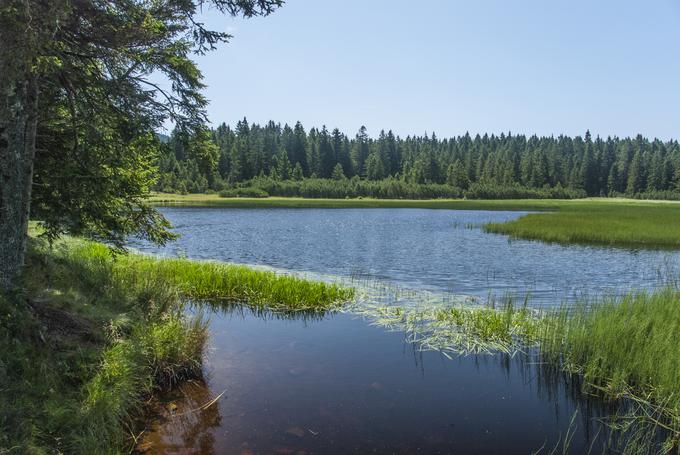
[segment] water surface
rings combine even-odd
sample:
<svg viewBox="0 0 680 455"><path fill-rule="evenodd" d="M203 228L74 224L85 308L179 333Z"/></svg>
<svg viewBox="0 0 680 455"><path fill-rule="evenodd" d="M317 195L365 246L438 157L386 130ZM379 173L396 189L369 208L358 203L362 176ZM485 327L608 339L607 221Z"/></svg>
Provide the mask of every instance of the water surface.
<svg viewBox="0 0 680 455"><path fill-rule="evenodd" d="M255 265L264 265L286 270L376 280L411 289L486 297L491 293L499 297L507 293L522 295L530 292L533 304L553 304L582 295L597 295L658 286L666 282L671 271L678 269L680 254L671 252L580 246L564 246L524 240L510 240L504 235L484 233L481 227L485 222L509 220L522 216L524 212L437 210L419 209L240 209L218 208L173 208L159 209L172 221L181 237L163 249L142 243L135 244L143 250L172 255L185 254L192 258L212 259Z"/></svg>
<svg viewBox="0 0 680 455"><path fill-rule="evenodd" d="M582 395L572 378L551 372L523 356L490 355L457 357L451 360L435 352L420 352L399 333L384 331L348 314L328 315L320 319L282 319L270 314L253 315L247 311L215 314L211 319L211 349L206 360L206 384L189 384L171 398L180 406L168 412L147 435L143 443L161 453L298 454L408 454L413 453L528 454L545 446L548 453L557 446L561 454L565 437L571 433L570 453L585 453L592 444L600 454L605 437L596 418L612 411ZM224 390L224 394L214 405L199 409Z"/></svg>

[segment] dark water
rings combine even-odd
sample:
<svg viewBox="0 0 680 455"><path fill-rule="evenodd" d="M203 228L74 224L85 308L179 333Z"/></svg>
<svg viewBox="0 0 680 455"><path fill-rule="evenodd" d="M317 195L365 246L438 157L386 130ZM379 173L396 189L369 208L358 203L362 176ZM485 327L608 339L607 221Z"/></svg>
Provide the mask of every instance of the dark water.
<svg viewBox="0 0 680 455"><path fill-rule="evenodd" d="M328 315L321 320L277 319L271 316L234 312L212 316L212 349L206 359L207 384L189 384L171 397L178 406L173 415L166 409L157 426L148 433L143 444L154 453L295 454L401 453L528 454L543 447L546 453L557 447L562 454L564 439L571 433L570 453L585 453L592 444L594 453L601 453L604 435L595 418L611 411L579 394L579 387L567 377L551 373L522 355L509 356L497 355L456 357L453 361L435 352L420 352L399 333L387 332L346 314ZM225 390L221 399L205 410L196 410Z"/></svg>
<svg viewBox="0 0 680 455"><path fill-rule="evenodd" d="M668 280L669 271L678 270L680 254L660 251L639 251L611 248L551 245L532 241L509 241L506 236L485 233L479 227L486 222L511 220L524 213L512 212L431 210L423 209L235 209L213 208L163 208L162 212L171 220L182 237L163 250L138 244L144 250L169 254L185 253L190 257L270 266L287 270L343 276L366 277L413 289L486 297L490 292L499 297L507 293L521 294L530 293L534 304L552 304L581 295L596 295L657 286Z"/></svg>

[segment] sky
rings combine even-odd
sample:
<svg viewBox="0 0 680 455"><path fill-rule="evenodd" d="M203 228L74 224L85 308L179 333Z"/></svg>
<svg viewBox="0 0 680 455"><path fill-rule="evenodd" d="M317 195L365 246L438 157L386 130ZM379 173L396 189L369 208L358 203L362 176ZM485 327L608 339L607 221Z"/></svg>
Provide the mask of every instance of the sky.
<svg viewBox="0 0 680 455"><path fill-rule="evenodd" d="M439 137L502 132L547 135L582 135L589 128L593 135L626 137L638 134L665 139L680 138L680 0L336 0L289 0L271 16L244 20L224 17L208 9L201 16L206 25L234 34L232 41L197 60L207 85L208 115L214 127L223 122L232 124L246 116L250 122L264 123L270 120L293 125L299 119L306 128L325 125L353 136L362 124L374 138L384 128L402 136L435 132Z"/></svg>

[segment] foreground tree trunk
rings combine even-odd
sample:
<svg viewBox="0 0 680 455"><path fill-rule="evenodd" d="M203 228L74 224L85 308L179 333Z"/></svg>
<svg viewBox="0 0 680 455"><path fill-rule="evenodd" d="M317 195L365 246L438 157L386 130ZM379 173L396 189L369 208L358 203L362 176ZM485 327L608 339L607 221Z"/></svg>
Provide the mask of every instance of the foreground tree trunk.
<svg viewBox="0 0 680 455"><path fill-rule="evenodd" d="M0 55L0 62L0 240L0 292L9 292L16 284L16 280L24 264L33 174L37 120L38 85L36 76L31 74L28 68L17 68L16 62L6 61L7 55Z"/></svg>

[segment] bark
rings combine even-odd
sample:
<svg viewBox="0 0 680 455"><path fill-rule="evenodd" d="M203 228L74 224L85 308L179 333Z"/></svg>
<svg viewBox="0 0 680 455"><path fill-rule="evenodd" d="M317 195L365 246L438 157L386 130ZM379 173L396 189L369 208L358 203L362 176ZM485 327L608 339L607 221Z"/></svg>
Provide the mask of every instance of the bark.
<svg viewBox="0 0 680 455"><path fill-rule="evenodd" d="M30 205L38 111L38 86L36 77L24 64L17 68L16 62L0 61L0 69L9 70L0 76L0 163L0 291L5 293L12 290L17 284L17 279L24 265Z"/></svg>

